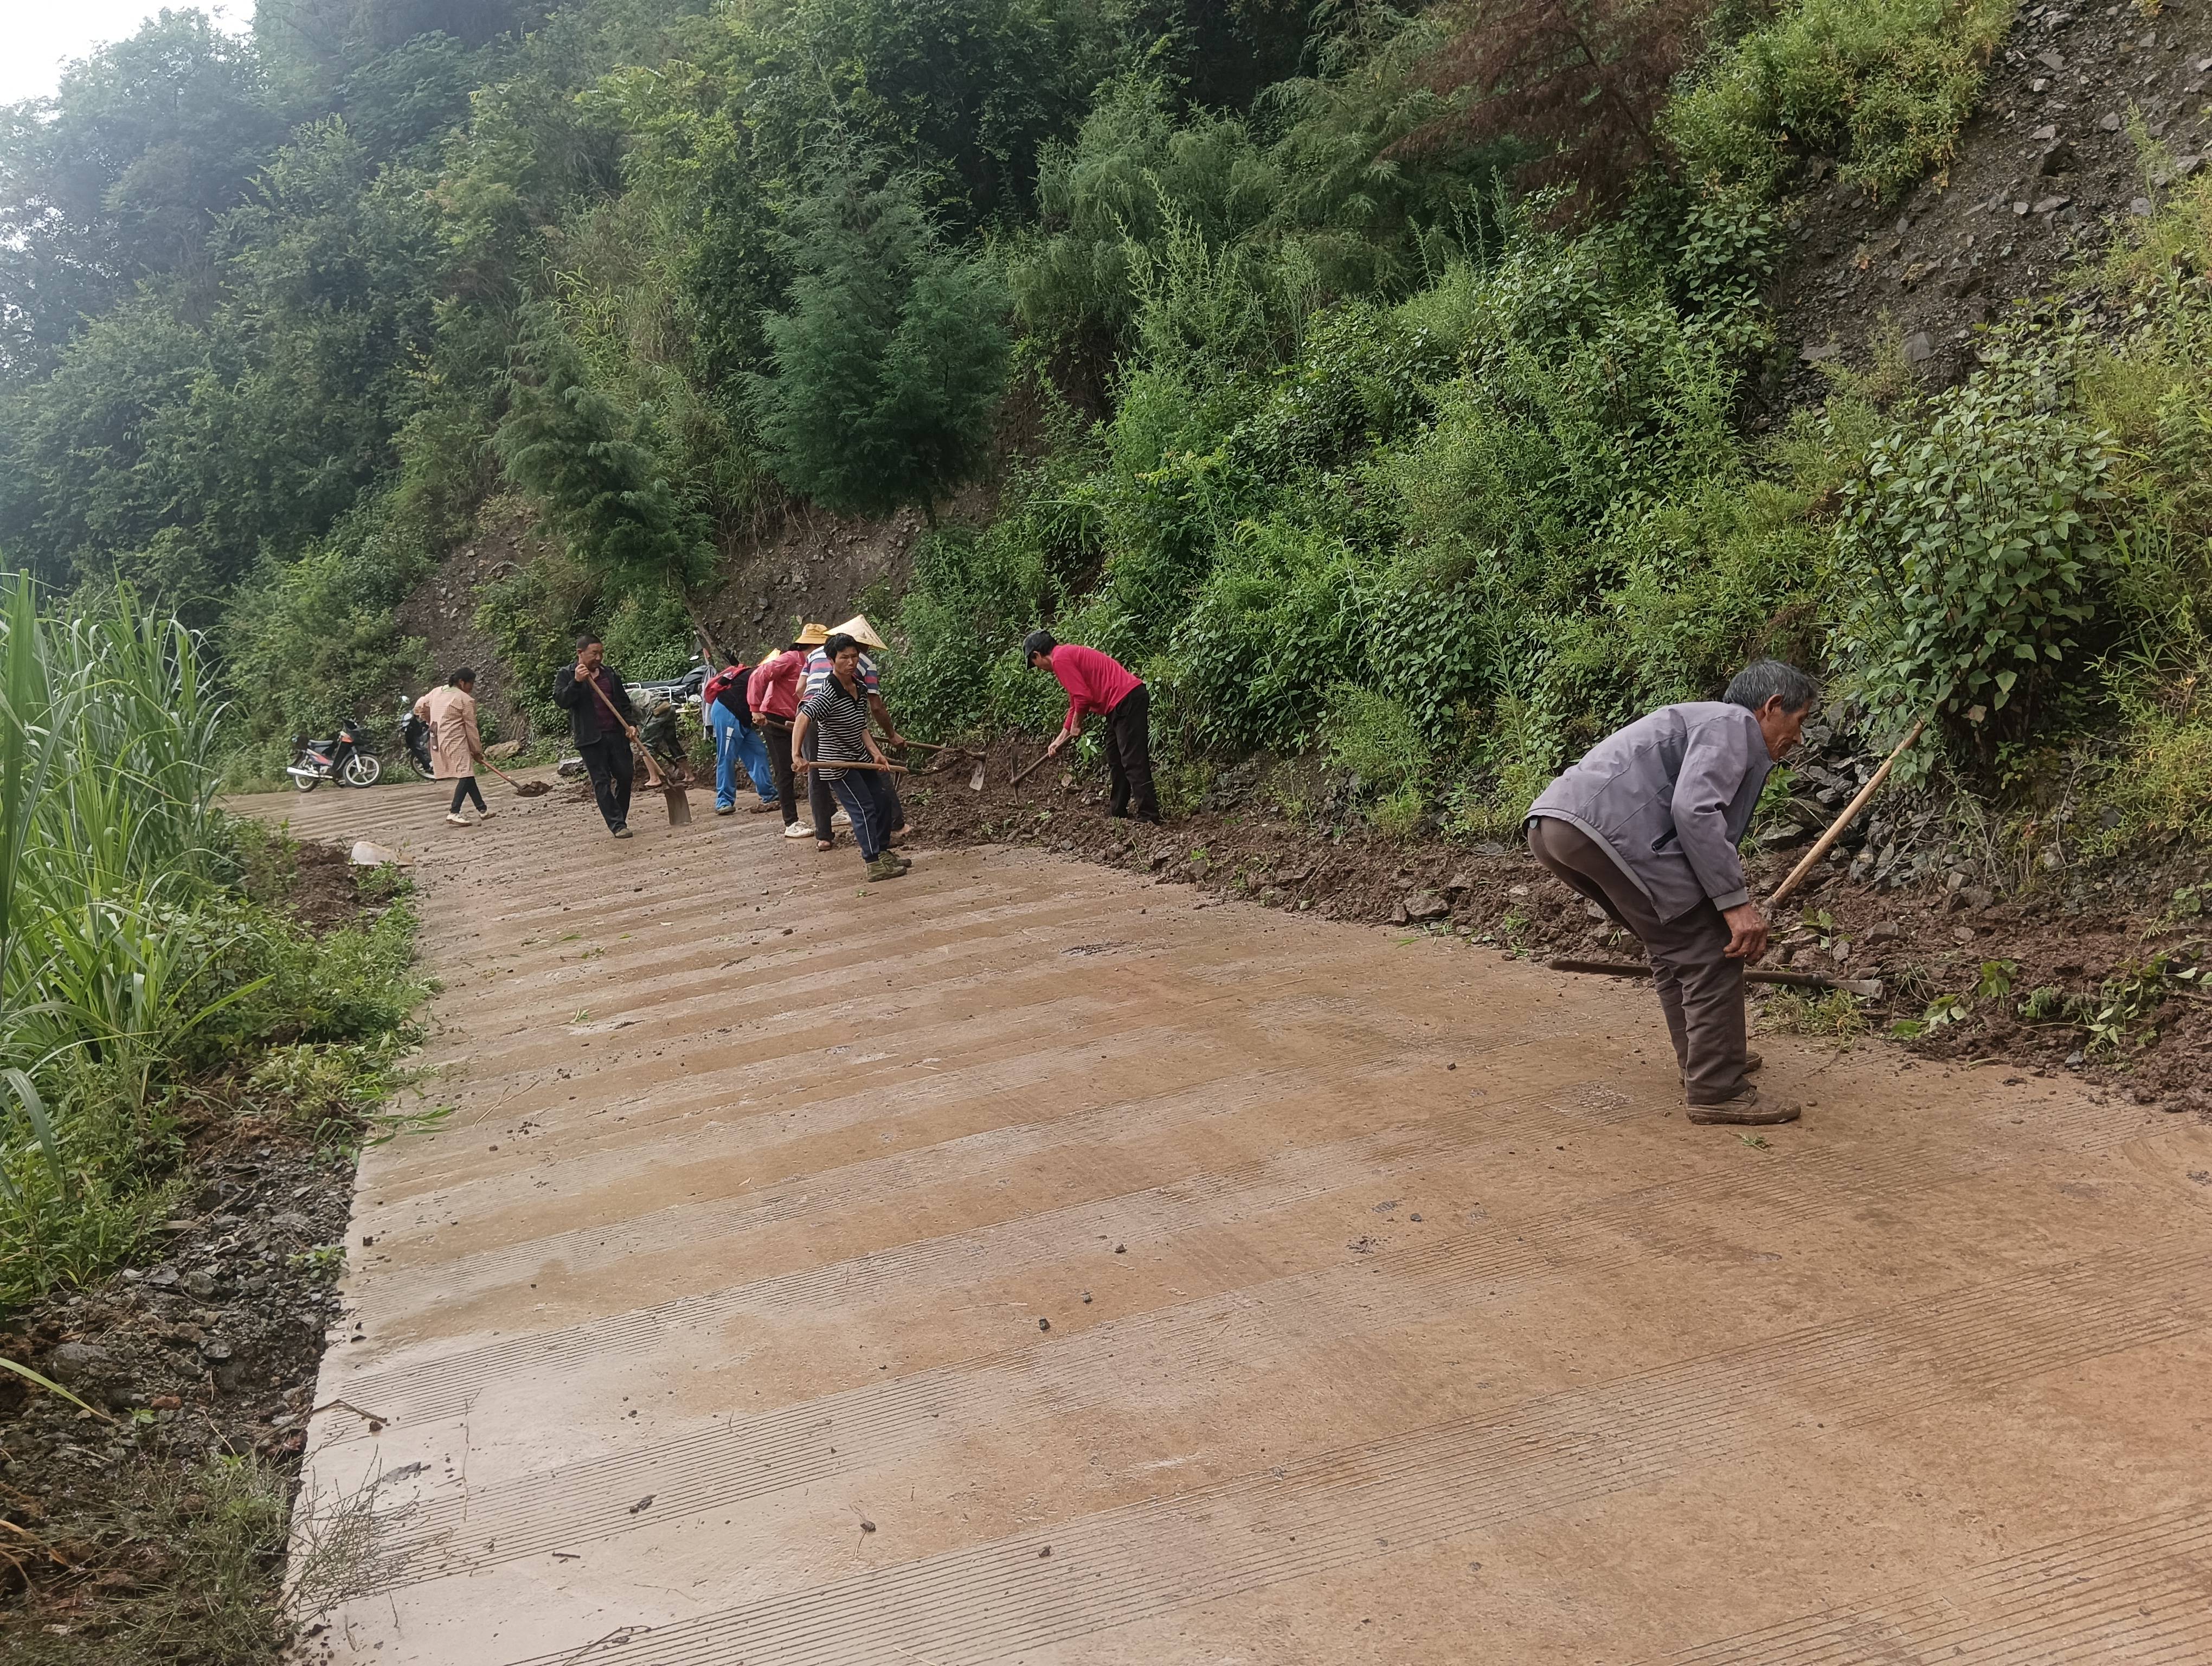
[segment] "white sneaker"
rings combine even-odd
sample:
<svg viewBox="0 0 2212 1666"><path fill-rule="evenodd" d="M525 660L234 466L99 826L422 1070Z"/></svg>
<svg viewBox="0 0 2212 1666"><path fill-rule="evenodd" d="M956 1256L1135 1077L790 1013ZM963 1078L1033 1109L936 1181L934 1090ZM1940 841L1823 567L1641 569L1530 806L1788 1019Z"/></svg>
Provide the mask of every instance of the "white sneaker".
<svg viewBox="0 0 2212 1666"><path fill-rule="evenodd" d="M841 807L834 812L831 822L832 828L842 825L850 826L850 818L847 812Z"/></svg>
<svg viewBox="0 0 2212 1666"><path fill-rule="evenodd" d="M497 813L496 810L488 807L480 811L477 817L478 820L489 819Z"/></svg>
<svg viewBox="0 0 2212 1666"><path fill-rule="evenodd" d="M803 820L792 823L786 826L782 836L788 839L796 839L811 836L812 828Z"/></svg>
<svg viewBox="0 0 2212 1666"><path fill-rule="evenodd" d="M465 817L457 812L449 812L445 818L447 824L455 826L466 827L471 824Z"/></svg>

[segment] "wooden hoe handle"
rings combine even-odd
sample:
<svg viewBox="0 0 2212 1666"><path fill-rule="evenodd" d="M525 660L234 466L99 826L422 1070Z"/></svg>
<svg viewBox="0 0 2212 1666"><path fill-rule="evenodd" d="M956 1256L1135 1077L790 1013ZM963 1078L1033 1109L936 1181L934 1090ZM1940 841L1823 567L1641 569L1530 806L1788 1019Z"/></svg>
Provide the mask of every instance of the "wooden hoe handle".
<svg viewBox="0 0 2212 1666"><path fill-rule="evenodd" d="M1929 720L1924 717L1918 721L1802 859L1766 900L1770 907L1780 906L1799 886L1811 870L1829 851L1888 777L1899 756L1920 737Z"/></svg>

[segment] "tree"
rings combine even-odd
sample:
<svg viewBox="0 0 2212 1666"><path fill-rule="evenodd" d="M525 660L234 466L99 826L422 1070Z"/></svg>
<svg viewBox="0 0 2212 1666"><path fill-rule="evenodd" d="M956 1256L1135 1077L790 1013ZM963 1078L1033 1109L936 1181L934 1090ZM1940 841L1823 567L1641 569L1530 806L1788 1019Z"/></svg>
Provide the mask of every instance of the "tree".
<svg viewBox="0 0 2212 1666"><path fill-rule="evenodd" d="M704 543L700 524L678 497L653 447L653 410L643 405L627 423L616 404L591 386L581 355L550 313L540 312L535 318L518 368L510 410L493 440L508 478L531 494L574 556L604 577L632 583L687 580Z"/></svg>
<svg viewBox="0 0 2212 1666"><path fill-rule="evenodd" d="M140 278L180 271L204 277L207 236L218 215L244 199L255 172L285 137L287 120L268 99L253 51L216 29L202 13L164 10L132 36L69 66L54 96L0 108L0 357L11 368L45 368L88 321L128 296Z"/></svg>
<svg viewBox="0 0 2212 1666"><path fill-rule="evenodd" d="M904 178L872 188L861 171L848 167L797 209L787 240L794 271L789 310L763 319L775 370L751 380L754 413L783 484L838 512L882 514L904 504L919 504L933 522L938 502L976 471L986 453L993 415L1006 381L1009 353L1005 288L986 260L947 247Z"/></svg>
<svg viewBox="0 0 2212 1666"><path fill-rule="evenodd" d="M1525 154L1517 173L1524 187L1569 185L1578 189L1577 213L1615 204L1634 175L1662 154L1655 125L1673 80L1689 61L1714 0L1472 0L1461 13L1460 26L1429 59L1427 72L1438 91L1467 95L1457 109L1430 124L1409 143L1416 146L1451 137L1479 143L1517 142Z"/></svg>

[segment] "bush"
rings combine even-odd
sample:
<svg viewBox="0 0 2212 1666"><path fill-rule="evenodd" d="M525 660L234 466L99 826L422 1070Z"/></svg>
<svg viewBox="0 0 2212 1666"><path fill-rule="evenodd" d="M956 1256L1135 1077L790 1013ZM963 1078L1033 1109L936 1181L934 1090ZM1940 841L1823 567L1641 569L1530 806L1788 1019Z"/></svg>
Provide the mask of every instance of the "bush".
<svg viewBox="0 0 2212 1666"><path fill-rule="evenodd" d="M246 763L272 772L289 758L289 737L304 733L324 736L339 721L376 722L401 697L425 685L432 674L423 641L404 633L395 609L435 559L427 527L388 497L374 500L289 562L266 555L252 579L233 595L216 634Z"/></svg>
<svg viewBox="0 0 2212 1666"><path fill-rule="evenodd" d="M1763 198L1778 196L1797 164L1812 155L1838 161L1839 177L1880 198L1894 193L1951 158L1960 129L1978 100L1990 57L2010 26L2017 0L1797 0L1723 53L1667 111L1662 126L1691 176L1747 187Z"/></svg>
<svg viewBox="0 0 2212 1666"><path fill-rule="evenodd" d="M1415 721L1402 703L1376 691L1341 683L1329 690L1328 712L1322 731L1332 760L1358 775L1364 788L1388 796L1412 788L1417 796L1431 760Z"/></svg>
<svg viewBox="0 0 2212 1666"><path fill-rule="evenodd" d="M1187 619L1176 630L1170 650L1183 721L1180 745L1194 752L1237 755L1255 749L1300 750L1309 741L1333 686L1358 676L1365 667L1368 625L1360 604L1358 562L1341 542L1325 532L1271 521L1244 526L1208 574Z"/></svg>
<svg viewBox="0 0 2212 1666"><path fill-rule="evenodd" d="M764 318L775 371L751 379L753 408L782 483L836 511L882 515L904 504L920 504L933 523L937 504L981 469L1008 367L1007 299L992 265L946 247L910 181L902 178L872 189L860 164L849 162L798 208L788 246L794 274L789 310Z"/></svg>
<svg viewBox="0 0 2212 1666"><path fill-rule="evenodd" d="M2001 736L2024 732L2080 645L2075 635L2094 613L2092 579L2101 546L2087 514L2104 496L2110 461L2104 441L2063 413L2035 408L2031 387L1984 374L1916 407L1869 450L1864 476L1844 487L1838 547L1838 569L1853 591L1841 629L1840 646L1873 708L1900 727L1922 713L1939 712L1985 751Z"/></svg>

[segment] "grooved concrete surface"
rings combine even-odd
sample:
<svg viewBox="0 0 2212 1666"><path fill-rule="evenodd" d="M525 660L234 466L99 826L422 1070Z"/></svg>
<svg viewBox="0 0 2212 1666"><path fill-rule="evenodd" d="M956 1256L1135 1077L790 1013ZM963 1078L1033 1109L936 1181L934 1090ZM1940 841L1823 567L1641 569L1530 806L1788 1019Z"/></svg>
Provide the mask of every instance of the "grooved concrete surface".
<svg viewBox="0 0 2212 1666"><path fill-rule="evenodd" d="M624 845L564 792L450 832L431 787L257 801L305 836L404 842L419 859L444 1126L367 1153L345 1279L361 1332L325 1360L307 1485L326 1521L375 1481L376 1549L321 1642L341 1661L471 1666L955 1666L958 1663L1998 1663L2212 1662L2212 1130L1995 1067L1952 1071L1769 1039L1769 1081L1815 1102L1804 1123L1745 1138L1686 1124L1649 990L1503 964L1495 954L1272 912L1011 849L919 854L910 877L864 891L850 848L824 857L748 815L669 830L650 800Z"/></svg>

